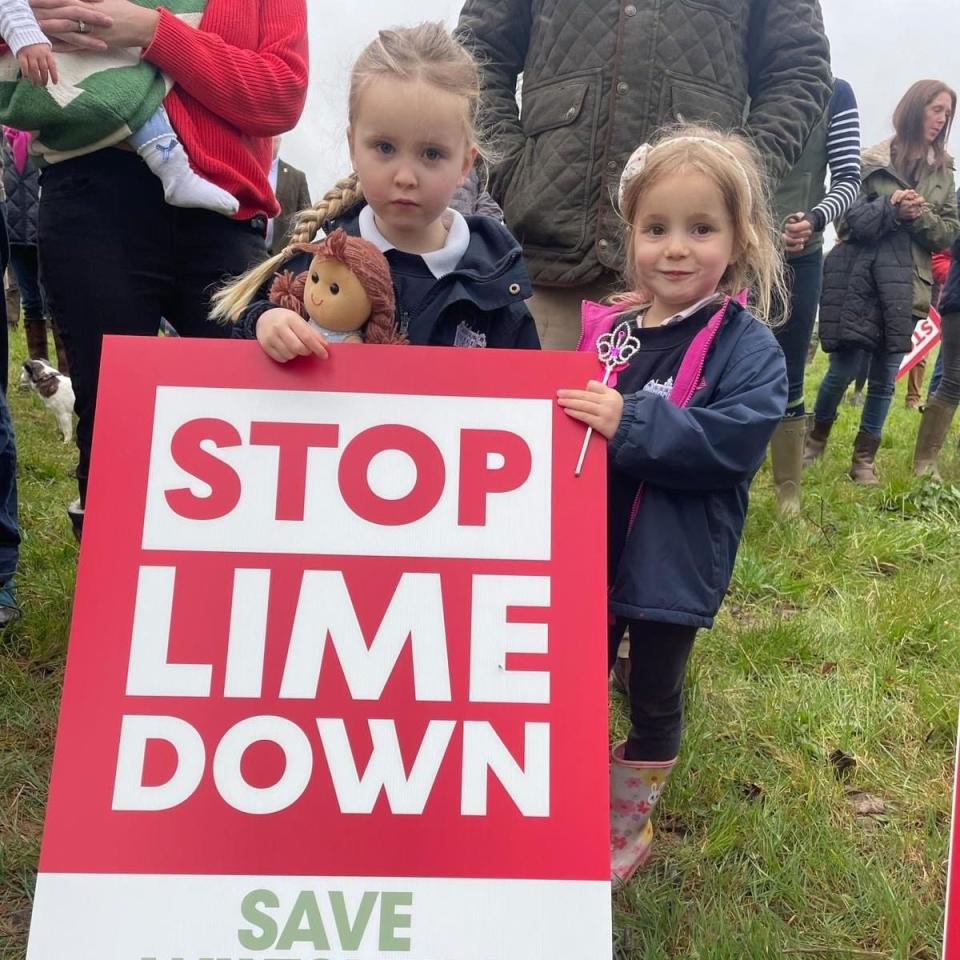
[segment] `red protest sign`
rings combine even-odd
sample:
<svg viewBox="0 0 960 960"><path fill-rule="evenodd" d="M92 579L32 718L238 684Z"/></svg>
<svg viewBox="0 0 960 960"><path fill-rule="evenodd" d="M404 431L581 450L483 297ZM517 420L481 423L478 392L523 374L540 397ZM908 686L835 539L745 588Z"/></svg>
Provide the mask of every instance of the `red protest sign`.
<svg viewBox="0 0 960 960"><path fill-rule="evenodd" d="M958 726L957 748L955 768L953 801L946 895L946 911L943 960L960 960L960 726Z"/></svg>
<svg viewBox="0 0 960 960"><path fill-rule="evenodd" d="M905 375L931 351L941 339L941 318L937 310L931 306L928 316L917 322L912 335L912 350L905 355L898 370L897 376L898 380Z"/></svg>
<svg viewBox="0 0 960 960"><path fill-rule="evenodd" d="M579 479L573 473L583 429L558 411L556 386L584 382L593 371L586 356L340 345L328 360L275 365L252 344L110 337L105 343L90 492L28 960L75 955L115 960L205 957L373 958L385 950L414 960L610 956L610 930L605 648L604 457L596 450Z"/></svg>

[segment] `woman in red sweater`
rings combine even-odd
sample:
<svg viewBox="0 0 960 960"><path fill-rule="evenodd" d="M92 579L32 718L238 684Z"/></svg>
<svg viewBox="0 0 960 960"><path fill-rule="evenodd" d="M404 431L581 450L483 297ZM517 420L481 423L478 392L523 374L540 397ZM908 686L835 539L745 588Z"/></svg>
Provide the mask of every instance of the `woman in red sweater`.
<svg viewBox="0 0 960 960"><path fill-rule="evenodd" d="M79 499L67 508L79 536L85 500L102 339L104 334L156 335L163 316L184 336L229 336L230 330L208 320L210 290L228 276L239 274L265 255L264 238L267 218L280 212L268 179L272 137L295 126L303 109L308 79L306 0L210 0L197 29L161 9L149 9L126 0L30 0L42 30L64 43L87 46L91 37L113 47L142 47L143 57L169 75L176 84L164 104L197 172L240 200L239 212L230 219L210 211L172 207L165 203L161 184L136 154L120 145L52 165L43 172L39 224L40 263L47 300L66 343L76 397Z"/></svg>

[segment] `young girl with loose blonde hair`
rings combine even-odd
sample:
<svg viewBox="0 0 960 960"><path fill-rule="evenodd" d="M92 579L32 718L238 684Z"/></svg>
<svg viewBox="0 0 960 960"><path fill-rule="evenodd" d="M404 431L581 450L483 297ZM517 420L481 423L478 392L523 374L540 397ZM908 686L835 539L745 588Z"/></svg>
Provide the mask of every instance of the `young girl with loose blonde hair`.
<svg viewBox="0 0 960 960"><path fill-rule="evenodd" d="M501 223L483 216L464 217L448 207L454 193L471 171L479 151L476 131L480 97L479 73L471 56L440 23L425 23L415 27L384 30L362 51L351 73L347 138L355 173L338 181L316 205L297 214L290 247L224 287L215 295L212 317L234 323L236 336L256 337L267 354L280 362L309 353L326 356L326 341L300 317L269 302L265 295L277 270L306 270L292 248L337 225L376 244L389 260L396 293L398 332L415 344L539 348L534 323L524 303L531 291L518 244Z"/></svg>
<svg viewBox="0 0 960 960"><path fill-rule="evenodd" d="M584 303L581 349L597 350L598 337L612 333L616 349L637 348L606 384L594 379L585 390L559 390L561 408L608 439L608 572L610 625L607 640L610 666L628 627L631 647L630 695L631 729L627 740L613 746L611 771L611 874L614 885L624 884L649 856L652 834L650 815L676 759L682 732L682 695L686 665L698 627L711 627L729 582L747 510L748 488L785 408L787 385L784 357L770 329L739 302L746 286L763 315L769 312L773 291L781 289L782 268L762 174L749 145L737 136L689 126L667 130L634 152L621 177L620 205L627 228L627 289L610 305Z"/></svg>
<svg viewBox="0 0 960 960"><path fill-rule="evenodd" d="M755 310L760 318L775 323L779 318L772 316L773 303L784 302L783 262L777 241L768 185L751 147L742 137L708 127L685 125L663 128L645 152L647 162L642 171L643 175L630 177L623 186L620 210L627 232L625 275L630 291L612 298L621 301L643 295L638 289L634 258L638 233L632 229L634 216L646 190L666 174L678 168L699 172L714 180L731 215L739 249L721 280L718 290L734 296L750 289Z"/></svg>

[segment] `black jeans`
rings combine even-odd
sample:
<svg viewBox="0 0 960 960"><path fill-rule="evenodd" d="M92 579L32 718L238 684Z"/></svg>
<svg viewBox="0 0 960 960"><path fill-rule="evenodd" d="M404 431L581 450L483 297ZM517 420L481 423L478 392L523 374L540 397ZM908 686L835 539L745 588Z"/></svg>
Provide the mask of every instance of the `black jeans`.
<svg viewBox="0 0 960 960"><path fill-rule="evenodd" d="M161 184L134 152L105 148L93 154L51 165L43 171L39 221L40 275L48 307L63 338L69 360L78 417L77 440L80 456L77 472L81 501L85 500L103 335L108 334L156 336L164 315L183 336L230 337L229 327L208 320L210 294L225 280L240 273L265 256L263 229L259 221L234 221L209 211L177 208L165 204Z"/></svg>
<svg viewBox="0 0 960 960"><path fill-rule="evenodd" d="M626 628L630 629L630 655L631 663L629 687L631 724L624 755L627 760L657 762L673 760L678 754L683 726L683 689L686 667L697 630L694 626L618 619L608 630L608 667L612 667Z"/></svg>
<svg viewBox="0 0 960 960"><path fill-rule="evenodd" d="M20 535L18 521L16 445L12 422L6 399L8 368L8 329L6 321L6 301L0 296L0 461L0 587L6 585L16 571L19 555ZM0 277L2 277L8 262L8 248L5 221L0 214Z"/></svg>
<svg viewBox="0 0 960 960"><path fill-rule="evenodd" d="M934 395L943 403L960 404L960 313L947 313L942 316L940 357L942 358L942 377L939 381Z"/></svg>
<svg viewBox="0 0 960 960"><path fill-rule="evenodd" d="M774 331L785 357L788 377L787 417L804 415L804 380L806 360L816 317L822 283L822 251L816 252L788 261L786 265L787 280L790 291L790 308L788 320L784 325Z"/></svg>

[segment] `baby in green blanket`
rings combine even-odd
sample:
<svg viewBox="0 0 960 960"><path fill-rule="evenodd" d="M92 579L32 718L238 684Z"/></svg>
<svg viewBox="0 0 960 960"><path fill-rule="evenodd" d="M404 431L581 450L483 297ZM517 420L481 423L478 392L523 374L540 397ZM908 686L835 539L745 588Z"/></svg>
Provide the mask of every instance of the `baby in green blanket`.
<svg viewBox="0 0 960 960"><path fill-rule="evenodd" d="M0 36L8 45L20 71L17 77L14 62L0 63L0 121L10 127L35 132L35 149L50 163L126 140L163 184L165 201L173 206L206 209L231 217L239 209L238 199L197 174L162 105L168 83L158 69L125 51L54 54L50 40L43 34L27 0L0 0ZM206 0L195 0L193 14L199 18Z"/></svg>

